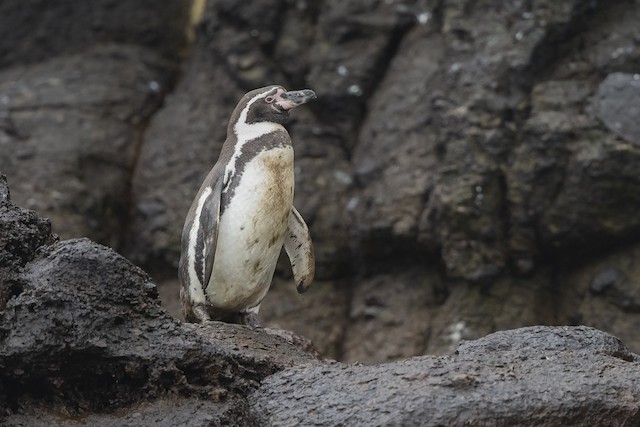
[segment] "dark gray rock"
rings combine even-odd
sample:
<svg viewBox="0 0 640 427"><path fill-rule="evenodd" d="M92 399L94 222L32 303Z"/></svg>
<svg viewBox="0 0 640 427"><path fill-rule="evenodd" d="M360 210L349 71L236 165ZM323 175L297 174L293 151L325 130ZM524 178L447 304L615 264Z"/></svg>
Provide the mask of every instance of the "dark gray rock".
<svg viewBox="0 0 640 427"><path fill-rule="evenodd" d="M640 356L630 352L618 338L593 328L583 326L573 327L554 327L534 326L512 330L498 331L478 340L461 342L456 352L456 356L466 359L471 359L482 354L502 356L507 355L518 356L523 359L554 353L581 353L608 356L631 362L640 362Z"/></svg>
<svg viewBox="0 0 640 427"><path fill-rule="evenodd" d="M0 174L0 311L4 310L7 302L12 296L18 294L24 286L24 281L20 278L20 273L25 264L34 258L36 249L43 245L52 243L56 240L56 236L51 235L51 223L46 219L40 218L33 212L16 206L11 203L9 187L5 176Z"/></svg>
<svg viewBox="0 0 640 427"><path fill-rule="evenodd" d="M345 361L345 335L348 331L350 323L347 314L350 308L349 288L348 283L339 281L318 281L303 295L298 294L293 281L289 278L276 278L260 310L260 319L270 327L294 331L299 334L310 339L324 357L335 358L340 357Z"/></svg>
<svg viewBox="0 0 640 427"><path fill-rule="evenodd" d="M637 168L630 166L637 163L638 151L634 144L622 140L601 122L602 108L598 95L603 76L627 70L638 54L629 51L629 47L637 44L639 7L600 2L592 13L586 13L583 21L573 21L572 25L589 30L571 35L564 51L558 50L549 77L532 84L530 103L531 109L522 126L522 141L514 149L511 163L506 173L511 220L509 226L509 246L514 264L521 260L545 261L555 256L580 260L588 253L596 253L604 246L631 239L636 239L640 228L632 212L640 203L632 190L638 183Z"/></svg>
<svg viewBox="0 0 640 427"><path fill-rule="evenodd" d="M291 351L278 339L259 331L219 323L203 326L183 324L172 318L159 306L156 287L145 273L111 250L83 238L60 242L42 249L37 258L26 266L23 275L25 285L19 294L9 301L0 319L0 382L6 393L4 407L19 408L40 396L52 396L52 402L78 414L123 406L142 400L173 394L204 398L245 393L256 385L262 377L293 363L312 362L313 358L301 352Z"/></svg>
<svg viewBox="0 0 640 427"><path fill-rule="evenodd" d="M417 354L425 354L429 346L433 324L434 308L441 304L443 298L441 278L436 272L427 269L418 271L411 269L407 271L397 271L388 275L378 274L367 280L362 280L356 285L352 295L348 323L343 342L341 360L350 362L363 361L370 363L378 363L408 357ZM404 307L401 316L397 311L396 307Z"/></svg>
<svg viewBox="0 0 640 427"><path fill-rule="evenodd" d="M373 3L359 0L347 2L336 0L330 0L323 3L319 10L315 36L308 50L309 73L305 76L308 84L315 88L318 96L317 112L341 134L346 148L351 150L357 142L354 138L364 113L366 103L384 74L400 40L409 27L416 23L416 17L407 6L384 2Z"/></svg>
<svg viewBox="0 0 640 427"><path fill-rule="evenodd" d="M129 410L122 410L106 414L91 414L84 417L69 418L46 407L33 407L28 409L25 414L11 415L5 419L3 425L9 427L74 427L79 426L112 427L144 427L153 425L159 427L171 427L187 425L193 427L235 426L240 427L255 425L246 415L248 411L246 402L239 400L223 401L199 400L180 397L169 397L139 404Z"/></svg>
<svg viewBox="0 0 640 427"><path fill-rule="evenodd" d="M10 198L10 190L5 176L0 174L0 192L3 196L0 200L0 268L10 268L19 269L33 259L36 249L55 240L55 236L51 236L51 225L49 220L41 218L34 212L13 205Z"/></svg>
<svg viewBox="0 0 640 427"><path fill-rule="evenodd" d="M640 245L634 244L603 257L576 271L566 270L559 275L558 282L562 284L555 298L559 302L557 323L566 324L581 324L587 321L591 326L611 332L626 343L634 343L637 338L636 325L640 320L640 288L638 281L640 270L637 260L640 255ZM627 344L634 352L635 348Z"/></svg>
<svg viewBox="0 0 640 427"><path fill-rule="evenodd" d="M640 114L640 74L612 73L603 80L598 89L597 96L597 108L598 116L609 129L618 134L628 141L640 146L640 126L637 119Z"/></svg>
<svg viewBox="0 0 640 427"><path fill-rule="evenodd" d="M167 90L173 66L153 52L137 46L103 45L80 54L56 57L29 67L14 67L0 72L0 98L4 101L16 132L0 132L0 169L11 177L14 202L51 218L62 238L89 236L95 240L117 246L123 235L127 218L130 193L130 175L136 160L140 134L148 117L161 103L163 92Z"/></svg>
<svg viewBox="0 0 640 427"><path fill-rule="evenodd" d="M40 0L5 0L0 5L0 69L12 65L38 62L61 54L78 53L96 44L108 42L143 45L171 58L176 58L182 53L189 34L186 30L199 1L172 0L164 2L160 8L154 1L119 2L110 0L100 0L90 3L79 1L68 1L57 3L44 2Z"/></svg>
<svg viewBox="0 0 640 427"><path fill-rule="evenodd" d="M8 186L7 180L5 175L0 175L0 203L5 203L10 201L10 190Z"/></svg>
<svg viewBox="0 0 640 427"><path fill-rule="evenodd" d="M573 425L635 425L640 423L640 357L629 352L616 338L593 329L581 327L533 327L493 334L476 341L463 343L456 355L449 357L421 357L385 364L370 366L337 364L287 370L268 377L250 399L253 414L260 425L271 426L318 425L420 425L425 426L502 425L537 426Z"/></svg>

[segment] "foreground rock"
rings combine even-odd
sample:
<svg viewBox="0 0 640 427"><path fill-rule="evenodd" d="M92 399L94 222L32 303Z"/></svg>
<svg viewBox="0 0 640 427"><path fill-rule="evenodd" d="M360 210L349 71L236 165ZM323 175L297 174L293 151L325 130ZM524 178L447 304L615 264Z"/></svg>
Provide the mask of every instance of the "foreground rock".
<svg viewBox="0 0 640 427"><path fill-rule="evenodd" d="M337 364L285 370L267 378L250 400L258 424L272 426L320 425L356 425L379 426L399 425L448 426L479 425L483 426L506 425L530 426L635 425L640 424L640 356L631 353L614 337L594 329L583 327L532 327L496 333L475 341L462 343L456 355L449 357L419 357L396 362L372 366Z"/></svg>

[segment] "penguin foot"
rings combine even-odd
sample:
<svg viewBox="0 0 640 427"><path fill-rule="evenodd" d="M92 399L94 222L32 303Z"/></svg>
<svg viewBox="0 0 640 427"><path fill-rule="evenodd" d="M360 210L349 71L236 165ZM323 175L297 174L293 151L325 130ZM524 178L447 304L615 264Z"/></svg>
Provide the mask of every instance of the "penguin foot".
<svg viewBox="0 0 640 427"><path fill-rule="evenodd" d="M252 329L257 329L262 327L255 312L249 311L251 312L241 313L241 323L244 325L248 326Z"/></svg>
<svg viewBox="0 0 640 427"><path fill-rule="evenodd" d="M204 304L195 304L187 309L188 310L183 310L184 315L186 322L197 323L206 323L211 321L211 319Z"/></svg>

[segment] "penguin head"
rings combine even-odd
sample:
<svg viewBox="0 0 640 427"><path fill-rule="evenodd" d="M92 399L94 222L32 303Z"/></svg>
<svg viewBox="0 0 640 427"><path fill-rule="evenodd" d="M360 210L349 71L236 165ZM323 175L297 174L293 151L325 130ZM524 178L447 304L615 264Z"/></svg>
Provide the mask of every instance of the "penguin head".
<svg viewBox="0 0 640 427"><path fill-rule="evenodd" d="M316 94L311 90L307 89L295 91L288 91L281 86L269 86L257 89L246 94L242 99L236 108L234 115L236 114L241 118L245 117L245 123L250 124L264 122L268 122L281 124L285 124L289 118L289 111L294 108L310 101L316 99Z"/></svg>

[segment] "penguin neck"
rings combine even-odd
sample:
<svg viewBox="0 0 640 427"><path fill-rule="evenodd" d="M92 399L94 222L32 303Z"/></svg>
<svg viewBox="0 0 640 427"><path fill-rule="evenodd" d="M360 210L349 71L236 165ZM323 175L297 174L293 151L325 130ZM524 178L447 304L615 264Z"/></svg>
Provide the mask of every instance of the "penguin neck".
<svg viewBox="0 0 640 427"><path fill-rule="evenodd" d="M266 122L248 123L239 121L234 125L233 130L236 141L236 149L249 141L260 138L270 133L286 130L281 124L270 122Z"/></svg>
<svg viewBox="0 0 640 427"><path fill-rule="evenodd" d="M235 173L238 160L242 154L243 148L246 144L272 133L281 132L288 133L282 124L271 122L263 122L247 123L248 112L252 104L258 100L264 98L265 94L260 94L250 100L242 110L234 124L228 128L228 139L235 140L233 152L225 170L223 184L226 186Z"/></svg>
<svg viewBox="0 0 640 427"><path fill-rule="evenodd" d="M266 97L269 92L265 92L255 96L247 102L245 106L241 111L232 127L233 128L228 130L233 132L237 141L236 146L251 140L256 139L273 132L284 130L284 127L280 124L273 122L248 122L248 115L251 108L254 103Z"/></svg>

